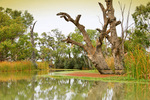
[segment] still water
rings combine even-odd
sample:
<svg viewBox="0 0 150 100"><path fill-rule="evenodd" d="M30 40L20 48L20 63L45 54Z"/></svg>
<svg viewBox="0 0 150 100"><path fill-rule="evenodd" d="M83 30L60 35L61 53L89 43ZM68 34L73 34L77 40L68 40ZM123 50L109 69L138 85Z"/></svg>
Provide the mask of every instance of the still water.
<svg viewBox="0 0 150 100"><path fill-rule="evenodd" d="M47 77L38 77L35 75L41 75L46 73L31 73L27 72L23 73L22 72L20 73L0 73L0 100L150 100L150 84L130 83L120 83L110 82L94 81L90 81L75 79L58 79Z"/></svg>

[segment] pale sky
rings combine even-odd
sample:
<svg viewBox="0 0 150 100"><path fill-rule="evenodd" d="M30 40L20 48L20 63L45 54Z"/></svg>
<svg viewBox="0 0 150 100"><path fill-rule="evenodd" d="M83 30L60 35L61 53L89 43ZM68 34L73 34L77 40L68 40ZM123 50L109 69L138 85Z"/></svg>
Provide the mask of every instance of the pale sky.
<svg viewBox="0 0 150 100"><path fill-rule="evenodd" d="M0 6L6 8L11 8L14 10L20 10L24 11L26 10L34 16L34 18L37 22L36 26L34 31L39 33L40 34L43 32L48 32L53 29L58 28L63 34L68 35L69 33L74 31L75 27L72 23L68 22L67 22L63 19L55 15L60 12L65 12L69 13L74 19L78 14L81 14L82 16L80 20L80 23L84 25L85 25L86 29L92 29L101 28L101 23L100 25L99 19L100 17L100 21L103 22L102 13L98 3L99 2L103 3L105 6L105 0L0 0ZM143 4L146 5L150 0L132 0L131 14L132 13L133 13L135 9L135 7L141 5L139 4ZM121 21L121 14L118 2L119 0L114 0L113 2L115 10L115 14L118 20L120 19ZM131 0L120 0L120 1L121 3L126 5L126 14L127 12L129 7L130 1ZM130 23L134 22L133 21L131 15L130 18ZM119 30L120 26L119 25L117 29Z"/></svg>

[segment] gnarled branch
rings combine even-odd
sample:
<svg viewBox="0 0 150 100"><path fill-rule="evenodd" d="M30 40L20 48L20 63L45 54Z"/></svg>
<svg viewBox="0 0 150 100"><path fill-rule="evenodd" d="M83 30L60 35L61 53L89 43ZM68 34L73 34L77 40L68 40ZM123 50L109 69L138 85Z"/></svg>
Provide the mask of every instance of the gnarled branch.
<svg viewBox="0 0 150 100"><path fill-rule="evenodd" d="M99 5L103 13L103 17L105 22L107 18L106 15L107 17L106 13L106 9L104 8L103 4L99 2Z"/></svg>
<svg viewBox="0 0 150 100"><path fill-rule="evenodd" d="M69 14L62 12L61 12L57 14L57 16L61 16L60 17L65 19L67 22L70 21L80 30L83 36L83 38L86 44L86 47L90 50L92 51L90 51L88 52L92 52L93 45L92 44L92 43L85 29L85 26L81 25L79 22L79 21L81 17L81 15L78 15L75 20L72 18L71 17Z"/></svg>
<svg viewBox="0 0 150 100"><path fill-rule="evenodd" d="M37 21L36 20L33 24L33 26L30 26L30 32L33 33L34 28Z"/></svg>
<svg viewBox="0 0 150 100"><path fill-rule="evenodd" d="M82 48L86 51L87 51L86 45L85 47L83 44L70 39L70 36L68 36L68 38L64 40L61 41L64 42L65 42L73 44L78 46Z"/></svg>
<svg viewBox="0 0 150 100"><path fill-rule="evenodd" d="M61 12L56 15L61 17L59 18L64 18L67 22L70 21L74 23L74 21L69 14L62 12Z"/></svg>
<svg viewBox="0 0 150 100"><path fill-rule="evenodd" d="M109 19L107 18L102 30L98 29L97 30L101 33L99 37L99 41L102 46L102 42L105 36L106 34L107 36L107 32L106 32L108 24L109 24Z"/></svg>

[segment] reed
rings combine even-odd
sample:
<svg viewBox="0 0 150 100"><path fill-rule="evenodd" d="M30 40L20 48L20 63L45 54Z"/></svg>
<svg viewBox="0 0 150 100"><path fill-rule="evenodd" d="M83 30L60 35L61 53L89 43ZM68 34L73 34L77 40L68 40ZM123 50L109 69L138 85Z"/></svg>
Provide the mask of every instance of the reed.
<svg viewBox="0 0 150 100"><path fill-rule="evenodd" d="M3 61L5 62L0 62L0 70L1 72L5 72L18 71L31 70L35 69L34 68L34 67L30 61L21 61L11 62Z"/></svg>
<svg viewBox="0 0 150 100"><path fill-rule="evenodd" d="M33 65L31 61L17 61L13 62L3 61L5 62L0 62L0 72L10 72L19 71L32 70L36 70ZM49 69L49 66L47 62L37 62L38 66L38 69L47 70Z"/></svg>
<svg viewBox="0 0 150 100"><path fill-rule="evenodd" d="M126 72L128 77L131 78L131 77L137 79L147 79L149 78L150 68L150 58L148 54L146 54L146 51L139 48L140 47L135 47L137 48L132 52L129 52L127 56L126 56L124 61L125 61Z"/></svg>
<svg viewBox="0 0 150 100"><path fill-rule="evenodd" d="M38 69L47 70L49 69L49 65L48 62L37 62L38 65Z"/></svg>

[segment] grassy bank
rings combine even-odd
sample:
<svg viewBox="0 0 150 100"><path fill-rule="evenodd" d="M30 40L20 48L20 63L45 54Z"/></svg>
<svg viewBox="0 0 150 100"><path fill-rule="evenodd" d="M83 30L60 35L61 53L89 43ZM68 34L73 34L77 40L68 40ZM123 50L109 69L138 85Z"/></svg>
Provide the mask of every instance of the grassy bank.
<svg viewBox="0 0 150 100"><path fill-rule="evenodd" d="M0 72L10 72L19 71L34 70L38 70L34 68L33 64L29 61L21 61L11 62L3 61L5 62L0 62ZM38 69L46 69L47 71L48 67L48 63L44 62L37 62L38 66Z"/></svg>
<svg viewBox="0 0 150 100"><path fill-rule="evenodd" d="M69 76L65 74L77 73L76 72L86 73L90 74L91 73L100 73L96 70L78 70L74 71L66 71L58 72L54 72L50 75L42 75L37 77L49 77L59 79L64 79L62 78L67 79L73 79L71 78L76 79L89 80L93 81L97 81L112 82L116 82L127 83L131 83L129 82L133 83L150 84L150 81L147 79L141 79L129 78L128 76L124 75L122 75L118 77L119 76L104 77L88 77L82 76L84 77L74 76Z"/></svg>

